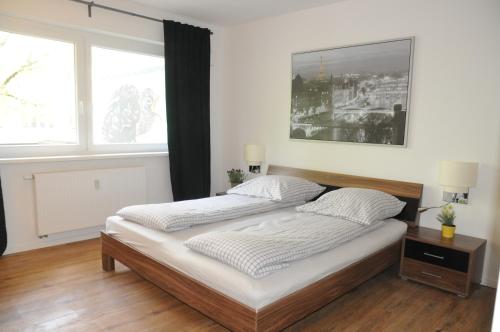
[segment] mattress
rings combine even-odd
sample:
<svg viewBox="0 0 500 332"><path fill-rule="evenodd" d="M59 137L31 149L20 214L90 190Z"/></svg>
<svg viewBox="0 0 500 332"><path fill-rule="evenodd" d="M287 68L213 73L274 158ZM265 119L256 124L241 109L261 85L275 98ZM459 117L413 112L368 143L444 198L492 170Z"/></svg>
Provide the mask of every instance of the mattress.
<svg viewBox="0 0 500 332"><path fill-rule="evenodd" d="M289 266L260 279L255 279L229 266L191 250L184 246L183 242L193 236L215 230L229 230L258 224L269 219L285 218L297 213L293 207L216 223L198 226L188 229L170 233L153 230L129 221L117 216L109 217L106 223L106 231L113 237L133 247L139 251L164 263L216 290L258 311L265 306L278 300L358 261L400 239L406 231L406 223L393 219L384 222L383 226L369 233L359 237L334 249L314 255L302 260L291 262Z"/></svg>

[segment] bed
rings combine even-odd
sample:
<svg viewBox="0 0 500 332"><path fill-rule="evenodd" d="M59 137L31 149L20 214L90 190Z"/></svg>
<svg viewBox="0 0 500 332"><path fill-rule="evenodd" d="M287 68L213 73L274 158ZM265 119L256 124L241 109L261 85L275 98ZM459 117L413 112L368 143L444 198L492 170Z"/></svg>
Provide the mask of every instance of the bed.
<svg viewBox="0 0 500 332"><path fill-rule="evenodd" d="M170 234L146 228L118 217L110 217L107 222L107 231L102 233L102 261L104 271L114 270L114 259L118 260L146 279L152 282L185 303L228 328L237 331L274 331L283 329L330 302L398 261L401 245L401 238L406 229L406 224L396 220L389 221L382 227L333 250L312 256L308 259L294 262L288 267L261 279L253 279L232 268L205 256L192 252L183 246L183 241L195 235L213 230L230 229L234 224L233 220L195 227ZM396 219L403 220L411 227L417 225L417 210L420 204L422 184L410 183L289 168L277 166L270 166L267 174L299 176L326 186L328 191L344 187L357 187L375 189L387 192L406 202L406 206ZM241 218L237 222L252 225L269 218L279 218L295 212L292 207Z"/></svg>

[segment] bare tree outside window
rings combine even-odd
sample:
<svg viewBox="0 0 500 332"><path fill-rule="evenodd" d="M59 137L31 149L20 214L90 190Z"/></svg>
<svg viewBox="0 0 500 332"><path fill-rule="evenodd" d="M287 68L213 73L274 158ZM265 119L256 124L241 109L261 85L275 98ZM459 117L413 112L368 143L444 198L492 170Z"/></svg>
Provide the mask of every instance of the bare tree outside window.
<svg viewBox="0 0 500 332"><path fill-rule="evenodd" d="M7 145L32 145L75 144L77 139L75 93L74 58L74 44L0 31L0 144Z"/></svg>

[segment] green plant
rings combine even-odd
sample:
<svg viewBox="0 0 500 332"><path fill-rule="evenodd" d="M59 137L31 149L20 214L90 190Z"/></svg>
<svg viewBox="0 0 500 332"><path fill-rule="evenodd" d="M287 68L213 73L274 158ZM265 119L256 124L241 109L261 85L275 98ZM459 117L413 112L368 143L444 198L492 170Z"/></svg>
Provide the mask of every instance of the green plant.
<svg viewBox="0 0 500 332"><path fill-rule="evenodd" d="M234 169L234 168L230 170L227 170L227 173L229 178L229 182L232 183L241 183L243 182L245 178L245 174L243 170L239 169Z"/></svg>
<svg viewBox="0 0 500 332"><path fill-rule="evenodd" d="M448 226L454 226L454 221L456 217L453 207L451 204L447 204L441 208L441 213L437 216L437 220L443 225Z"/></svg>

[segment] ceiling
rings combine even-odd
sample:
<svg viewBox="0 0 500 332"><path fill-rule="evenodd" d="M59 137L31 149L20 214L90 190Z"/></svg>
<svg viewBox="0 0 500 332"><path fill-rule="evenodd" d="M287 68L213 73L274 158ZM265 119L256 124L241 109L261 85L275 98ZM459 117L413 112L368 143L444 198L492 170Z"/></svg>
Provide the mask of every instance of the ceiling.
<svg viewBox="0 0 500 332"><path fill-rule="evenodd" d="M193 18L208 23L219 25L234 25L270 16L274 16L299 10L306 9L338 2L343 0L133 0L134 2L161 9L180 15Z"/></svg>

